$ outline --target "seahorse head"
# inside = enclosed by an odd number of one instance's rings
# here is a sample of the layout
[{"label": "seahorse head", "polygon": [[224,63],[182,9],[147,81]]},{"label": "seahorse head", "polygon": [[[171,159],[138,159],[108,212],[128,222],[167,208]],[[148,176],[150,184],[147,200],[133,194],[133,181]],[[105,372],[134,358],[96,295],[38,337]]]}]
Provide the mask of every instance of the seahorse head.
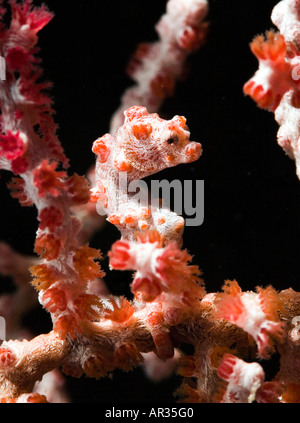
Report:
[{"label": "seahorse head", "polygon": [[165,120],[161,118],[155,113],[149,114],[145,107],[135,106],[128,109],[124,112],[125,118],[123,126],[118,131],[116,135],[119,141],[118,145],[124,155],[125,159],[134,169],[151,174],[166,168],[176,166],[177,164],[193,162],[199,158],[202,152],[202,147],[200,143],[190,141],[190,133],[186,124],[186,119],[182,116],[176,116],[169,120]]}]

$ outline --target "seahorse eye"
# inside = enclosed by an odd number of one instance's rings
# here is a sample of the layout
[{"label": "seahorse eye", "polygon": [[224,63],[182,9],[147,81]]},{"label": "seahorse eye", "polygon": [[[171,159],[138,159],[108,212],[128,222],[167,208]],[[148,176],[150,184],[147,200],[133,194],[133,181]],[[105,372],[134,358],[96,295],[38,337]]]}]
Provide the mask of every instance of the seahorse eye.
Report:
[{"label": "seahorse eye", "polygon": [[166,142],[171,145],[172,144],[178,142],[178,137],[174,136],[169,138],[168,138]]}]

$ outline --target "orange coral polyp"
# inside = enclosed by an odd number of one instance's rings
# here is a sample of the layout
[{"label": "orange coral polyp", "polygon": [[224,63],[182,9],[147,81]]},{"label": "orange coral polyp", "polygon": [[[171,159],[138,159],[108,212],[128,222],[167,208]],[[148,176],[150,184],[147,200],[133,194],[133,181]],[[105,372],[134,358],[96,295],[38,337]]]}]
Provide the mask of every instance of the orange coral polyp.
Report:
[{"label": "orange coral polyp", "polygon": [[187,284],[188,281],[197,282],[201,280],[197,277],[201,274],[199,267],[195,265],[191,265],[188,263],[192,260],[192,256],[185,250],[180,250],[176,244],[169,244],[164,250],[162,254],[158,256],[156,262],[157,262],[156,271],[170,287],[174,286],[178,283],[184,279]]},{"label": "orange coral polyp", "polygon": [[242,293],[242,289],[241,288],[236,280],[230,281],[232,280],[226,280],[222,288],[223,291],[230,295],[234,295],[235,296]]},{"label": "orange coral polyp", "polygon": [[162,287],[160,282],[158,278],[152,277],[153,278],[147,277],[135,277],[133,282],[131,286],[131,289],[134,295],[136,296],[140,294],[143,301],[148,302],[154,301],[156,297],[161,294],[162,290]]},{"label": "orange coral polyp", "polygon": [[73,303],[76,313],[79,317],[81,319],[98,319],[100,315],[102,309],[102,305],[99,299],[96,295],[88,294],[81,294],[75,299]]},{"label": "orange coral polyp", "polygon": [[250,96],[257,104],[260,107],[264,109],[276,109],[280,101],[280,96],[278,97],[276,101],[275,102],[275,97],[271,89],[270,89],[266,91],[264,89],[261,85],[256,85],[256,84],[252,79],[245,84],[243,89],[245,94]]},{"label": "orange coral polyp", "polygon": [[80,328],[74,315],[69,314],[60,315],[54,325],[54,331],[58,333],[60,338],[63,339],[68,335],[72,338],[70,339],[75,339],[78,333],[80,333]]},{"label": "orange coral polyp", "polygon": [[65,188],[62,180],[66,178],[67,174],[63,171],[57,171],[56,169],[58,166],[58,162],[51,162],[51,163],[47,160],[43,160],[38,168],[34,169],[33,173],[34,179],[34,184],[38,190],[39,197],[43,197],[50,194],[55,197],[59,196]]},{"label": "orange coral polyp", "polygon": [[277,296],[276,292],[272,287],[265,290],[258,288],[259,293],[249,292],[243,292],[234,294],[230,293],[230,290],[226,293],[217,294],[216,308],[215,313],[216,318],[223,318],[230,321],[240,327],[251,335],[255,340],[257,344],[259,357],[267,358],[274,350],[274,339],[279,340],[283,334],[283,325],[280,321],[278,312],[282,310],[281,302]]},{"label": "orange coral polyp", "polygon": [[114,369],[115,365],[114,367],[113,359],[110,359],[100,354],[93,354],[86,360],[85,361],[83,365],[83,369],[85,373],[88,377],[97,378],[97,379],[105,376]]},{"label": "orange coral polyp", "polygon": [[157,243],[158,248],[159,247],[162,247],[163,243],[163,239],[161,235],[158,231],[154,230],[151,230],[144,233],[141,233],[137,234],[137,238],[138,242],[145,243],[149,242],[150,243]]},{"label": "orange coral polyp", "polygon": [[23,206],[31,206],[34,204],[32,200],[28,197],[28,195],[26,191],[25,183],[23,179],[14,177],[7,185],[7,187],[11,190],[11,194],[12,198],[17,198],[22,207]]},{"label": "orange coral polyp", "polygon": [[233,322],[237,322],[237,321],[242,314],[244,310],[244,307],[242,303],[240,298],[233,299],[228,297],[229,298],[223,299],[218,311],[217,316],[221,318],[227,319]]},{"label": "orange coral polyp", "polygon": [[133,314],[135,309],[125,297],[121,296],[117,301],[116,298],[112,297],[110,299],[110,303],[113,307],[113,310],[107,309],[105,311],[103,315],[105,318],[113,321],[117,323],[122,323],[128,320]]},{"label": "orange coral polyp", "polygon": [[268,319],[275,321],[279,321],[279,313],[283,313],[285,310],[282,301],[279,297],[277,292],[273,287],[269,286],[268,287],[264,289],[260,287],[257,287],[257,291],[259,295],[262,309]]},{"label": "orange coral polyp", "polygon": [[143,357],[134,343],[130,342],[126,342],[128,343],[117,344],[115,353],[114,357],[114,361],[116,366],[124,371],[130,371],[134,367],[135,367],[143,361]]},{"label": "orange coral polyp", "polygon": [[256,37],[250,45],[252,51],[259,61],[259,69],[251,79],[245,84],[243,89],[245,94],[250,96],[257,103],[259,107],[273,111],[277,109],[285,93],[298,85],[292,77],[294,64],[287,59],[287,52],[285,40],[282,34],[272,31],[266,32],[266,39],[262,36]]},{"label": "orange coral polyp", "polygon": [[43,233],[36,238],[35,247],[35,252],[43,258],[48,260],[49,261],[56,259],[58,257],[61,247],[61,240],[57,238],[55,238],[55,236],[51,234]]},{"label": "orange coral polyp", "polygon": [[105,163],[107,160],[110,154],[110,150],[106,143],[107,140],[110,136],[107,134],[102,137],[97,139],[93,144],[92,151],[97,155],[97,159],[98,159],[100,163]]},{"label": "orange coral polyp", "polygon": [[32,266],[30,267],[30,271],[32,275],[34,278],[32,282],[30,283],[38,290],[44,290],[48,289],[51,285],[57,281],[57,275],[55,271],[51,269],[48,265],[44,264],[40,264],[42,265],[38,265]]},{"label": "orange coral polyp", "polygon": [[81,176],[76,173],[66,180],[66,185],[68,192],[70,198],[73,205],[81,205],[87,203],[90,199],[90,189],[88,180],[83,176]]},{"label": "orange coral polyp", "polygon": [[42,301],[47,309],[52,313],[61,312],[65,310],[67,305],[67,300],[65,292],[61,289],[55,287],[49,289],[44,293],[42,297]]},{"label": "orange coral polyp", "polygon": [[251,50],[256,57],[261,60],[266,60],[268,59],[274,61],[280,60],[283,61],[285,57],[286,53],[286,44],[283,36],[279,32],[267,31],[265,39],[262,35],[256,36],[250,45]]},{"label": "orange coral polyp", "polygon": [[95,260],[103,258],[100,250],[92,248],[86,245],[77,249],[74,255],[73,260],[74,266],[79,275],[81,281],[86,282],[95,279],[99,277],[103,277],[105,273],[101,269],[99,263],[95,262]]}]

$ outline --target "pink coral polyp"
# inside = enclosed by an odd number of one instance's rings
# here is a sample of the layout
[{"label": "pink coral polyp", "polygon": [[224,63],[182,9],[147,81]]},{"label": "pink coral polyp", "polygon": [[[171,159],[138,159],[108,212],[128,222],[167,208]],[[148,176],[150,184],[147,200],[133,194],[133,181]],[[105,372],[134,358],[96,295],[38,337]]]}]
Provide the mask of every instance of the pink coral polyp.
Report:
[{"label": "pink coral polyp", "polygon": [[57,171],[56,169],[59,163],[55,162],[49,163],[48,160],[43,160],[39,167],[33,171],[34,179],[34,185],[37,187],[39,196],[43,197],[49,194],[57,198],[65,188],[62,179],[66,178],[66,172],[62,171]]},{"label": "pink coral polyp", "polygon": [[216,315],[219,318],[223,318],[228,320],[240,327],[251,335],[257,343],[259,356],[264,357],[268,357],[270,353],[274,351],[274,339],[280,339],[283,334],[283,324],[279,320],[278,313],[282,307],[275,290],[267,288],[265,290],[259,289],[259,293],[251,292],[239,292],[236,288],[236,281],[234,281],[223,288],[226,292],[218,295]]},{"label": "pink coral polyp", "polygon": [[4,347],[2,348],[0,348],[0,369],[3,368],[9,367],[14,365],[16,361],[16,357],[14,353],[11,349]]},{"label": "pink coral polyp", "polygon": [[122,270],[127,269],[129,268],[130,258],[130,245],[128,242],[122,241],[116,241],[113,245],[111,250],[108,255],[109,255],[110,259],[110,266],[115,269],[118,270]]},{"label": "pink coral polyp", "polygon": [[245,403],[254,401],[257,391],[264,381],[265,375],[261,366],[257,363],[248,363],[231,354],[224,354],[222,361],[218,369],[218,376],[222,379],[229,383],[228,384],[222,397],[221,402],[228,403]]},{"label": "pink coral polyp", "polygon": [[32,8],[32,0],[26,0],[21,4],[15,0],[11,1],[12,17],[12,25],[17,28],[26,25],[28,26],[28,32],[27,37],[30,39],[32,36],[37,34],[43,27],[49,23],[53,16],[47,9],[44,5],[39,8]]},{"label": "pink coral polyp", "polygon": [[49,228],[50,231],[54,231],[57,227],[61,225],[63,220],[63,216],[62,211],[52,205],[41,210],[38,217],[40,221],[40,229],[44,229]]},{"label": "pink coral polyp", "polygon": [[8,130],[6,135],[0,134],[0,155],[4,156],[9,160],[14,160],[18,158],[22,155],[24,154],[26,145],[19,132],[15,133],[9,131]]}]

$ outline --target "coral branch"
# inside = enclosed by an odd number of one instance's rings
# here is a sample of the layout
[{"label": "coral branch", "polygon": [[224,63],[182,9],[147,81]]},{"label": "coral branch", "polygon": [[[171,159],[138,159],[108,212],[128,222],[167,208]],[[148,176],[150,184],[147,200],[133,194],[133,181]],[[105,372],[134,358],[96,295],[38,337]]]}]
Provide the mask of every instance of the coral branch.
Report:
[{"label": "coral branch", "polygon": [[300,137],[299,130],[300,124],[299,103],[299,84],[300,54],[299,56],[300,36],[299,4],[298,0],[283,0],[274,7],[272,14],[272,21],[278,28],[280,32],[275,33],[272,31],[267,32],[265,41],[263,36],[257,36],[251,44],[251,49],[259,61],[259,69],[255,74],[244,86],[244,93],[251,96],[257,103],[259,107],[275,112],[275,118],[280,127],[277,136],[278,143],[290,158],[295,160],[297,176],[300,178],[300,146],[299,141]]},{"label": "coral branch", "polygon": [[[71,208],[89,201],[89,185],[85,179],[75,174],[69,178],[65,170],[59,170],[60,165],[66,167],[68,162],[63,153],[56,135],[56,126],[52,117],[51,100],[44,91],[50,85],[37,82],[41,72],[34,55],[34,47],[37,41],[37,33],[53,16],[43,8],[33,8],[30,0],[20,4],[12,1],[12,21],[10,27],[2,35],[1,53],[7,61],[7,80],[0,82],[3,88],[0,97],[0,104],[2,112],[2,129],[4,133],[1,139],[1,167],[21,174],[23,183],[18,179],[11,185],[20,201],[24,205],[34,204],[37,208],[40,223],[35,244],[35,252],[45,261],[33,270],[34,276],[38,276],[34,284],[40,291],[40,300],[52,314],[53,320],[60,333],[66,335],[72,321],[72,334],[74,334],[77,319],[87,318],[88,312],[77,315],[77,310],[86,306],[86,302],[82,301],[82,295],[86,292],[88,282],[103,275],[94,260],[100,257],[96,250],[89,255],[86,251],[88,247],[79,247],[76,238],[81,226],[80,221],[74,217]],[[90,296],[91,304],[96,303]],[[64,260],[67,255],[71,260]],[[35,130],[38,124],[39,130]]]},{"label": "coral branch", "polygon": [[53,331],[46,335],[41,335],[35,338],[31,341],[10,341],[3,343],[1,349],[9,350],[14,357],[14,365],[11,369],[6,367],[0,369],[0,397],[2,402],[4,399],[9,400],[31,392],[36,381],[40,380],[44,374],[60,365],[68,352],[68,342],[61,340]]},{"label": "coral branch", "polygon": [[189,54],[199,48],[204,42],[208,25],[204,20],[208,11],[208,5],[206,0],[170,0],[167,4],[167,8],[166,12],[156,26],[156,30],[159,36],[159,41],[152,43],[145,43],[140,45],[134,55],[128,67],[128,73],[137,84],[126,90],[121,100],[121,106],[112,117],[110,134],[114,134],[119,127],[123,124],[124,120],[123,112],[130,107],[138,104],[144,106],[151,112],[157,112],[164,99],[172,95],[174,91],[176,81],[179,79],[183,72],[186,59]]},{"label": "coral branch", "polygon": [[[38,224],[34,249],[38,257],[26,257],[16,252],[5,243],[0,242],[0,273],[13,278],[17,292],[0,297],[0,315],[6,319],[8,335],[20,340],[4,340],[0,347],[0,403],[58,401],[54,387],[61,385],[58,369],[71,376],[99,378],[109,376],[117,369],[127,372],[141,365],[156,381],[176,370],[183,379],[177,394],[183,402],[264,403],[300,402],[300,293],[289,289],[279,292],[270,286],[244,292],[236,281],[226,281],[221,292],[206,292],[199,268],[188,251],[182,248],[184,219],[149,196],[141,180],[165,169],[198,160],[202,153],[202,145],[191,140],[185,117],[177,115],[170,119],[163,119],[156,113],[163,101],[174,92],[175,83],[181,76],[186,58],[203,44],[207,27],[204,21],[208,9],[206,0],[168,0],[166,12],[156,27],[160,40],[152,44],[140,45],[129,67],[129,72],[136,84],[126,92],[111,122],[112,130],[95,141],[92,149],[96,157],[96,169],[90,171],[88,179],[77,174],[68,175],[68,161],[58,140],[51,99],[48,94],[51,83],[41,81],[42,72],[37,54],[38,33],[53,17],[45,6],[35,8],[31,0],[11,1],[11,23],[0,26],[0,55],[6,62],[6,78],[0,81],[0,168],[15,173],[8,187],[21,206],[36,206]],[[281,32],[270,31],[252,41],[251,49],[259,61],[259,70],[244,87],[244,92],[252,97],[260,107],[273,111],[279,124],[278,141],[299,166],[299,45],[299,0],[282,0],[274,10],[271,18]],[[48,333],[34,337],[20,331],[22,315],[37,300],[51,316],[53,329]],[[101,281],[105,274],[98,261],[108,257],[110,270],[132,271],[131,297],[111,295]],[[121,239],[114,243],[107,255],[87,243],[103,222],[104,216],[121,231]],[[268,380],[262,364],[274,353],[279,355],[280,367],[276,375]],[[0,0],[0,17],[4,20],[4,9]],[[190,353],[183,352],[188,343]]]}]

